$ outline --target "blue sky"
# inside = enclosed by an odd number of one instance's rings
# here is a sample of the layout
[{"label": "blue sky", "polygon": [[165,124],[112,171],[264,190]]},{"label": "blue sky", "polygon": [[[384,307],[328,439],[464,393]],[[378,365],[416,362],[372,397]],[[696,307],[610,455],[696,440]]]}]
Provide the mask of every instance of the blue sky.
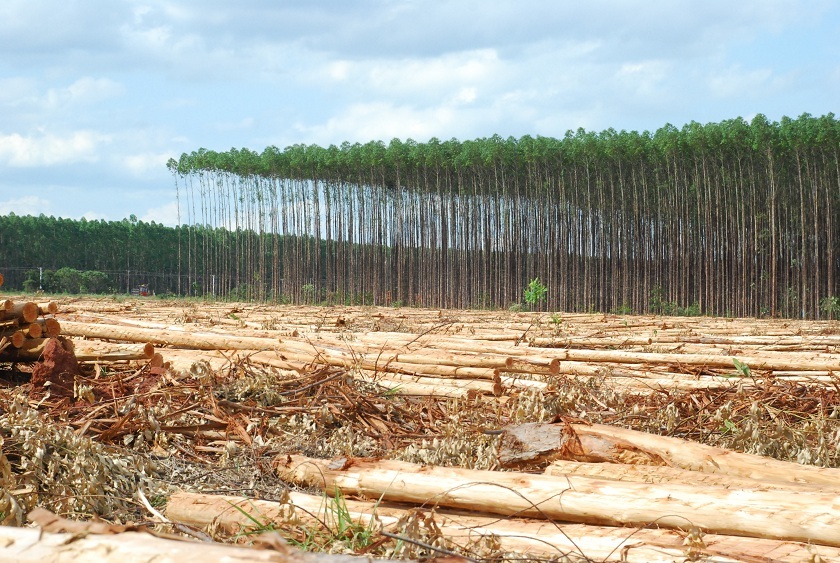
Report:
[{"label": "blue sky", "polygon": [[283,147],[298,143],[335,144],[409,138],[416,140],[534,135],[562,137],[570,128],[654,130],[667,123],[708,122],[763,113],[775,121],[786,115],[840,113],[840,2],[765,0],[532,1],[466,1],[364,0],[348,1],[4,0],[0,5],[0,214],[11,213],[116,220],[132,215],[173,225],[176,215],[174,181],[164,165],[169,158],[203,147],[211,149]]}]

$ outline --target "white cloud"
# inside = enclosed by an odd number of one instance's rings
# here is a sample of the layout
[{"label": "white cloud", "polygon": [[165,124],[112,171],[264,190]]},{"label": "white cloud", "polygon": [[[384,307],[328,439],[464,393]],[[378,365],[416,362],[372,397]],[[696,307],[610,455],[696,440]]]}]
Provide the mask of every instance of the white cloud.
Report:
[{"label": "white cloud", "polygon": [[179,217],[178,206],[177,201],[171,201],[171,202],[155,207],[149,208],[147,211],[140,219],[145,222],[149,222],[154,221],[158,223],[170,226],[177,226]]},{"label": "white cloud", "polygon": [[766,91],[773,86],[775,81],[772,70],[766,69],[746,70],[736,66],[722,70],[710,78],[708,87],[712,95],[719,98],[728,98],[745,96],[750,97]]},{"label": "white cloud", "polygon": [[166,163],[173,155],[167,151],[162,153],[146,153],[131,155],[124,157],[123,162],[124,166],[135,175],[141,176],[150,171],[158,171],[165,168]]},{"label": "white cloud", "polygon": [[23,197],[14,198],[0,202],[0,215],[6,215],[13,212],[18,215],[30,215],[37,216],[41,214],[51,215],[51,202],[38,196],[21,196]]},{"label": "white cloud", "polygon": [[447,96],[454,97],[456,93],[475,88],[479,85],[496,82],[507,73],[506,63],[500,60],[494,49],[482,49],[473,51],[451,53],[437,57],[406,59],[369,59],[357,61],[342,60],[329,62],[313,78],[317,81],[325,79],[351,87],[356,96],[374,94],[379,98],[396,96],[414,99]]},{"label": "white cloud", "polygon": [[371,102],[351,105],[335,117],[331,118],[324,124],[310,127],[299,126],[300,130],[322,144],[335,143],[337,139],[364,142],[372,140],[389,140],[393,138],[411,138],[423,141],[434,136],[442,136],[441,131],[450,130],[457,113],[451,108],[444,105],[421,109],[408,105],[398,106],[385,102]]},{"label": "white cloud", "polygon": [[9,77],[0,79],[0,104],[16,106],[20,104],[23,100],[34,98],[37,93],[35,80],[28,77]]},{"label": "white cloud", "polygon": [[455,96],[455,101],[462,103],[467,104],[471,103],[475,101],[477,97],[477,93],[476,88],[472,87],[464,87],[457,92]]},{"label": "white cloud", "polygon": [[47,166],[79,162],[96,162],[99,158],[99,147],[110,142],[110,136],[93,131],[82,130],[70,133],[63,136],[50,133],[42,133],[36,136],[23,136],[17,133],[13,133],[8,135],[0,134],[0,162],[4,162],[13,167],[24,167]]},{"label": "white cloud", "polygon": [[50,89],[47,93],[46,98],[48,107],[59,107],[68,105],[96,103],[120,95],[124,92],[124,87],[116,81],[106,78],[82,77],[66,87]]}]

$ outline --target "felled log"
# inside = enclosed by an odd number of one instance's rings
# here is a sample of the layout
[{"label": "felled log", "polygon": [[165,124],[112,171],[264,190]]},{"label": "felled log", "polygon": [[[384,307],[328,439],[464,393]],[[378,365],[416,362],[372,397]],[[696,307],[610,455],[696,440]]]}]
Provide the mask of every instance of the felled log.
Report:
[{"label": "felled log", "polygon": [[556,459],[562,459],[589,462],[604,462],[669,466],[697,472],[742,477],[765,482],[804,484],[814,487],[836,488],[840,482],[840,469],[816,467],[781,461],[766,457],[736,452],[677,438],[660,436],[638,431],[603,425],[530,423],[506,427],[501,437],[499,448],[499,462],[506,467],[538,466],[544,467]]},{"label": "felled log", "polygon": [[29,339],[24,339],[20,346],[14,347],[11,346],[0,352],[0,361],[13,362],[31,362],[38,361],[41,357],[48,340],[47,338]]},{"label": "felled log", "polygon": [[37,305],[40,315],[56,314],[58,311],[58,306],[56,302],[50,301],[51,302],[39,303]]},{"label": "felled log", "polygon": [[590,362],[600,362],[685,365],[710,367],[733,368],[733,357],[755,370],[829,370],[840,371],[840,357],[836,356],[829,358],[792,357],[787,359],[775,358],[767,358],[760,356],[728,356],[704,354],[666,354],[622,351],[618,350],[582,350],[569,349],[556,352],[557,360],[566,360]]},{"label": "felled log", "polygon": [[501,381],[476,380],[406,375],[407,374],[374,372],[369,370],[355,370],[352,375],[366,381],[376,383],[394,393],[401,395],[414,395],[455,398],[478,394],[487,394],[500,395],[502,391]]},{"label": "felled log", "polygon": [[128,361],[141,361],[151,359],[155,353],[155,348],[151,343],[139,344],[121,344],[92,341],[83,341],[76,340],[72,341],[76,358],[81,362],[105,362]]},{"label": "felled log", "polygon": [[[687,484],[738,489],[772,490],[787,491],[794,493],[811,490],[816,490],[814,486],[803,483],[782,483],[728,475],[704,473],[665,466],[643,465],[603,462],[582,462],[557,459],[551,462],[544,470],[544,474],[552,476],[578,475],[619,481],[658,484]],[[817,486],[816,489],[827,493],[829,487]],[[840,482],[834,489],[840,494]]]},{"label": "felled log", "polygon": [[[153,344],[148,343],[135,345],[127,344],[118,345],[89,341],[72,341],[72,346],[77,360],[83,362],[127,361],[136,360],[149,360],[155,352]],[[36,339],[24,339],[19,347],[9,347],[0,352],[0,361],[15,362],[35,362],[41,360],[47,345],[51,338],[38,338]]]},{"label": "felled log", "polygon": [[204,350],[218,350],[222,349],[243,350],[256,350],[273,349],[279,346],[279,341],[275,339],[226,336],[207,333],[191,333],[169,330],[158,330],[112,325],[73,322],[69,321],[62,321],[61,325],[63,334],[70,336],[115,340],[163,345],[180,346],[193,349]]},{"label": "felled log", "polygon": [[38,323],[42,325],[42,333],[51,338],[55,338],[61,334],[61,326],[58,320],[54,318],[46,318],[44,319],[39,319]]},{"label": "felled log", "polygon": [[355,459],[321,460],[294,455],[280,456],[275,460],[278,476],[289,482],[331,490],[338,488],[345,495],[353,494],[395,502],[407,502],[427,505],[431,503],[452,508],[487,512],[507,517],[522,516],[604,525],[656,526],[681,529],[695,526],[708,533],[780,539],[840,547],[840,537],[836,532],[840,522],[840,507],[834,494],[802,492],[792,496],[789,492],[732,490],[719,487],[696,487],[689,485],[657,485],[622,482],[570,475],[548,476],[514,472],[481,471],[418,465],[404,462]]},{"label": "felled log", "polygon": [[10,309],[7,304],[1,320],[6,320],[21,319],[26,323],[32,323],[36,321],[39,315],[38,305],[33,302],[22,302],[20,303],[13,303]]},{"label": "felled log", "polygon": [[94,533],[84,528],[61,532],[52,532],[41,529],[1,526],[0,531],[0,560],[21,563],[86,563],[93,560],[104,563],[147,563],[151,561],[177,561],[181,563],[235,563],[240,562],[291,563],[356,563],[372,560],[367,558],[304,552],[276,540],[270,544],[274,549],[261,549],[157,537],[149,533],[136,531]]},{"label": "felled log", "polygon": [[[500,519],[486,516],[457,514],[438,509],[432,515],[428,509],[397,508],[384,503],[342,499],[349,516],[357,524],[367,528],[374,519],[374,530],[380,524],[387,530],[398,533],[394,528],[399,519],[411,516],[433,519],[434,524],[443,536],[457,545],[464,546],[482,536],[493,536],[498,539],[500,550],[551,558],[564,553],[594,561],[621,561],[631,563],[684,560],[692,555],[718,556],[737,561],[805,561],[817,554],[825,560],[840,558],[840,549],[760,538],[747,538],[707,534],[702,539],[702,545],[685,546],[685,534],[666,530],[617,528],[522,519]],[[254,522],[271,523],[280,528],[300,522],[316,530],[324,522],[334,522],[335,514],[329,498],[296,492],[289,492],[288,504],[240,497],[179,492],[170,497],[166,506],[166,516],[173,521],[203,528],[213,525],[230,534],[244,533],[253,528]]]}]

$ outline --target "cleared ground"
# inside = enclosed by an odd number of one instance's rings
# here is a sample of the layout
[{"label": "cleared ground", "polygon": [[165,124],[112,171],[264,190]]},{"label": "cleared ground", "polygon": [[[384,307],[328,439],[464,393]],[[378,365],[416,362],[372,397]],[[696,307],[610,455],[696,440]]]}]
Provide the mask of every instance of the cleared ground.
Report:
[{"label": "cleared ground", "polygon": [[[645,466],[679,470],[667,486],[701,485],[717,503],[722,488],[773,489],[774,475],[742,475],[700,467],[704,455],[719,465],[719,453],[696,453],[698,467],[685,467],[652,446],[633,443],[648,458],[609,456],[637,438],[604,434],[612,446],[595,452],[585,437],[588,423],[685,440],[678,450],[697,443],[796,463],[778,472],[806,476],[785,486],[812,487],[798,494],[832,494],[808,466],[840,466],[836,373],[840,373],[840,326],[837,322],[567,314],[560,312],[457,311],[360,307],[315,307],[163,301],[152,299],[60,299],[57,317],[80,358],[87,358],[68,395],[28,381],[28,365],[3,367],[3,452],[9,463],[4,485],[25,513],[37,505],[74,519],[102,515],[108,520],[161,520],[144,506],[144,500],[193,534],[247,543],[254,532],[272,529],[308,548],[397,557],[425,557],[441,550],[483,560],[527,553],[539,558],[651,560],[652,556],[744,559],[773,553],[779,559],[799,560],[812,538],[825,558],[839,553],[817,530],[803,505],[803,535],[782,531],[763,534],[765,539],[731,539],[730,535],[761,536],[748,530],[716,530],[702,521],[702,502],[686,505],[681,524],[648,516],[655,506],[624,513],[594,488],[586,497],[601,508],[546,516],[523,507],[506,512],[485,504],[495,494],[467,489],[465,506],[445,499],[458,482],[406,507],[411,490],[400,499],[328,478],[329,471],[349,472],[352,467],[411,474],[419,466],[366,467],[384,461],[495,472],[461,476],[469,483],[502,475],[545,473],[566,487],[572,474],[632,484],[663,483],[661,471],[638,473]],[[525,423],[550,423],[577,437],[524,460],[515,458],[510,431]],[[211,511],[208,497],[186,498],[186,492],[252,499],[232,512],[233,497]],[[319,479],[294,468],[317,465],[319,459],[334,461],[318,470]],[[775,546],[767,536],[798,548],[783,557]],[[814,516],[822,523],[837,523],[830,507]],[[534,526],[544,526],[530,545],[510,538],[534,534]],[[707,483],[697,475],[716,474],[734,481]],[[758,496],[753,521],[761,523],[760,504],[774,500]],[[240,521],[212,520],[226,510]],[[175,524],[156,524],[159,529],[185,532]],[[143,356],[146,343],[155,345],[153,358]],[[256,508],[253,499],[281,503]],[[607,468],[620,465],[619,474],[605,477]],[[377,506],[352,503],[382,498]],[[140,354],[138,360],[118,360],[130,353]],[[339,532],[340,521],[358,523]]]}]

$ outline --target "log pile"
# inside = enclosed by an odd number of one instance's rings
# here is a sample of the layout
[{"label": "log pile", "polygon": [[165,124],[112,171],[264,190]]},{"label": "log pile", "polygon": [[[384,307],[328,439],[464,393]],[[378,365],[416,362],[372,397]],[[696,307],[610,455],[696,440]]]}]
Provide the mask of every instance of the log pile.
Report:
[{"label": "log pile", "polygon": [[[274,308],[240,305],[162,307],[151,301],[65,301],[60,305],[61,336],[72,343],[83,372],[62,384],[69,393],[31,391],[28,402],[68,426],[77,437],[180,459],[216,471],[226,460],[256,458],[259,482],[269,472],[284,483],[320,489],[323,495],[292,493],[281,503],[184,491],[171,496],[165,512],[170,521],[232,533],[253,534],[256,519],[293,536],[328,520],[324,498],[339,495],[355,521],[377,524],[376,546],[409,546],[414,539],[480,560],[479,553],[522,553],[608,561],[735,560],[840,560],[840,545],[833,531],[840,527],[838,470],[812,467],[622,428],[628,426],[705,441],[768,419],[756,432],[775,428],[785,435],[773,454],[796,460],[798,453],[820,452],[809,463],[836,461],[833,406],[840,400],[835,374],[840,372],[840,329],[832,323],[566,315],[557,323],[546,315],[349,308]],[[810,416],[815,439],[797,437],[793,424]],[[562,414],[557,424],[517,424],[523,421],[548,420]],[[434,555],[419,548],[412,556]],[[210,490],[238,490],[227,484]]]},{"label": "log pile", "polygon": [[[297,309],[284,311],[282,321],[272,321],[255,309],[253,315],[259,321],[245,321],[237,314],[201,323],[186,314],[179,324],[89,314],[80,322],[64,322],[64,333],[79,337],[105,339],[179,348],[170,356],[174,367],[187,370],[198,355],[179,350],[197,350],[216,366],[228,357],[218,350],[236,351],[249,356],[251,361],[283,369],[300,369],[311,364],[326,365],[350,370],[353,376],[405,393],[463,396],[474,390],[498,395],[506,388],[545,388],[560,375],[583,379],[607,377],[615,387],[639,393],[668,390],[752,388],[780,378],[796,383],[831,386],[840,370],[840,330],[830,323],[804,324],[792,321],[780,325],[754,320],[755,325],[701,318],[660,320],[650,317],[635,317],[629,322],[604,315],[569,315],[556,323],[534,314],[530,323],[511,322],[483,325],[480,313],[466,312],[457,322],[427,310],[425,318],[413,311],[394,313],[383,308],[373,313],[347,308],[323,314],[321,324],[305,326]],[[404,322],[411,333],[376,330],[381,324],[391,328]],[[443,320],[435,325],[428,321],[429,316]],[[477,382],[469,390],[462,380]]]},{"label": "log pile", "polygon": [[824,561],[840,559],[840,540],[836,533],[840,518],[836,500],[840,490],[840,470],[809,467],[617,428],[564,423],[506,427],[500,448],[502,465],[543,466],[543,475],[513,471],[481,471],[420,465],[397,461],[354,458],[319,459],[298,455],[280,455],[273,464],[284,482],[323,491],[323,496],[292,492],[282,503],[207,494],[177,493],[170,498],[166,511],[168,519],[201,527],[218,526],[232,534],[248,532],[256,522],[279,527],[312,526],[332,521],[339,502],[348,517],[359,525],[411,541],[421,522],[446,548],[469,554],[480,538],[494,537],[501,551],[548,558],[561,556],[598,561],[675,561],[679,560],[750,561]]},{"label": "log pile", "polygon": [[44,345],[49,338],[57,338],[61,332],[60,322],[55,318],[58,308],[55,302],[38,303],[29,301],[16,303],[11,300],[1,300],[0,305],[0,361],[10,362],[19,361],[35,361],[42,354]]}]

